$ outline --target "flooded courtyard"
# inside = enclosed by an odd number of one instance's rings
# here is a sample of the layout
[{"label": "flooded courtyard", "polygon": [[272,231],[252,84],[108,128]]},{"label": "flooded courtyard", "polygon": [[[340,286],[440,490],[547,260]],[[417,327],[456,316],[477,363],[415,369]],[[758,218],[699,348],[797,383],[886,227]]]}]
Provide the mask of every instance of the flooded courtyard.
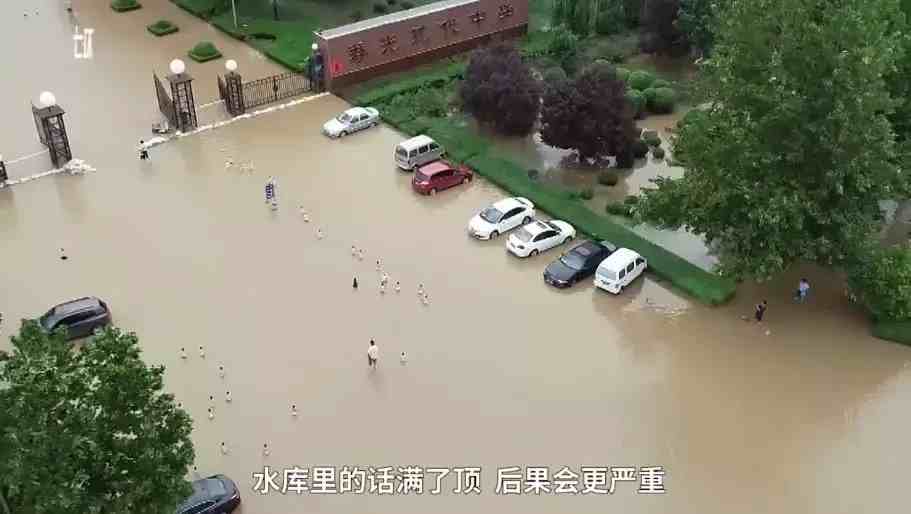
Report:
[{"label": "flooded courtyard", "polygon": [[[56,175],[0,190],[0,299],[2,350],[20,318],[36,316],[60,301],[87,295],[101,296],[112,308],[116,325],[138,333],[147,363],[166,365],[166,387],[193,417],[198,474],[225,473],[241,486],[242,513],[602,513],[848,513],[898,511],[906,504],[900,465],[910,459],[911,349],[871,338],[865,315],[845,300],[841,282],[816,269],[798,269],[770,285],[742,285],[731,305],[708,308],[648,277],[614,298],[585,283],[563,292],[545,286],[540,275],[557,250],[523,261],[506,254],[503,240],[482,243],[466,237],[465,226],[476,210],[505,195],[483,179],[427,198],[412,194],[409,175],[395,170],[391,151],[402,135],[385,126],[332,142],[318,134],[323,122],[348,106],[333,95],[154,147],[149,162],[138,161],[135,147],[158,118],[151,76],[203,38],[213,41],[251,79],[282,71],[247,46],[227,38],[165,0],[145,0],[140,11],[116,15],[104,1],[74,0],[79,26],[95,28],[94,60],[72,59],[73,20],[55,0],[8,0],[0,4],[2,56],[16,76],[0,79],[0,151],[8,159],[40,152],[27,102],[50,89],[64,108],[74,154],[98,170],[81,176]],[[256,494],[252,473],[272,469],[321,466],[482,467],[481,495],[441,494],[401,495]],[[578,473],[581,466],[664,466],[667,495],[637,495],[637,483],[619,483],[614,495],[496,495],[497,467],[548,466],[552,474],[566,466]],[[215,75],[224,71],[223,59],[197,65],[188,60],[199,105],[217,99]],[[13,179],[52,168],[45,155],[9,167]],[[143,27],[164,16],[181,26],[174,36],[154,38]],[[794,306],[790,297],[800,276],[808,276],[814,286],[810,303]],[[762,297],[770,301],[766,327],[741,320]],[[271,175],[277,177],[279,208],[273,212],[263,201],[263,185]],[[377,259],[402,292],[380,292]],[[365,355],[370,338],[380,347],[378,370],[367,369]],[[217,104],[202,109],[200,121],[222,119]],[[415,294],[422,283],[431,302],[424,306]],[[351,256],[352,244],[366,251],[363,261]],[[216,398],[214,419],[207,419],[210,394]],[[444,480],[444,491],[456,487],[454,473]]]}]

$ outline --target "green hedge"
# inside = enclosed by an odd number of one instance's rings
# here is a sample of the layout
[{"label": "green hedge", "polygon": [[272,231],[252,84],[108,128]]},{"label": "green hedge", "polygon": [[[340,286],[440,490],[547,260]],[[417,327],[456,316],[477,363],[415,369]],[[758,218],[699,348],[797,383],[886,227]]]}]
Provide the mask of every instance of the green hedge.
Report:
[{"label": "green hedge", "polygon": [[125,12],[134,10],[138,9],[142,7],[141,3],[137,0],[112,0],[110,4],[111,9],[118,12]]},{"label": "green hedge", "polygon": [[450,65],[440,71],[410,78],[374,89],[358,96],[354,103],[358,105],[369,106],[389,101],[394,97],[406,93],[413,93],[420,89],[427,87],[440,88],[455,80],[463,78],[467,63],[459,62]]},{"label": "green hedge", "polygon": [[204,19],[208,19],[218,13],[219,5],[223,3],[218,0],[171,0],[180,7],[197,16]]},{"label": "green hedge", "polygon": [[630,74],[628,78],[628,83],[631,88],[640,91],[644,91],[650,87],[655,80],[654,75],[645,71],[635,71]]},{"label": "green hedge", "polygon": [[203,41],[196,44],[187,54],[194,60],[198,62],[205,62],[222,57],[221,53],[214,45],[214,44],[208,41]]},{"label": "green hedge", "polygon": [[171,22],[167,20],[160,20],[152,24],[147,26],[147,30],[153,34],[159,37],[177,32],[179,28]]},{"label": "green hedge", "polygon": [[883,339],[896,342],[907,345],[911,345],[911,321],[883,321],[874,323],[872,332],[874,336]]},{"label": "green hedge", "polygon": [[733,296],[736,286],[732,281],[706,271],[644,238],[629,229],[593,212],[584,205],[529,180],[525,171],[513,162],[482,153],[469,160],[467,164],[479,174],[515,195],[528,198],[539,208],[555,217],[573,224],[578,231],[596,239],[606,239],[620,246],[636,250],[648,260],[650,269],[658,276],[667,280],[685,292],[708,304],[717,305],[725,302]]}]

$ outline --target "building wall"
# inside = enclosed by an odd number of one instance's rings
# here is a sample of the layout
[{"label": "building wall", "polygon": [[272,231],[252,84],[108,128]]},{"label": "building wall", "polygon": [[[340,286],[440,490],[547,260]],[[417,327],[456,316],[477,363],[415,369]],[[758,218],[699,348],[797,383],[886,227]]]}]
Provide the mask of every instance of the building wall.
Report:
[{"label": "building wall", "polygon": [[421,15],[353,33],[326,38],[316,33],[315,39],[325,60],[326,72],[326,88],[332,90],[384,74],[403,70],[473,48],[493,39],[520,36],[528,30],[528,0],[478,0],[468,4],[458,5],[442,11]]}]

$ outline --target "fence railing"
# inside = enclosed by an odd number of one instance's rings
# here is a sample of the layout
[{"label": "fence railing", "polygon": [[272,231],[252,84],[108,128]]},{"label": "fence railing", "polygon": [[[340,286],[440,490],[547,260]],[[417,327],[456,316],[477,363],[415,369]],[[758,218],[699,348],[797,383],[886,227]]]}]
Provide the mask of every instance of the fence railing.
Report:
[{"label": "fence railing", "polygon": [[[306,75],[298,73],[284,73],[244,83],[242,87],[243,91],[244,106],[248,109],[290,98],[310,91],[310,82]],[[220,81],[219,88],[223,87]]]}]

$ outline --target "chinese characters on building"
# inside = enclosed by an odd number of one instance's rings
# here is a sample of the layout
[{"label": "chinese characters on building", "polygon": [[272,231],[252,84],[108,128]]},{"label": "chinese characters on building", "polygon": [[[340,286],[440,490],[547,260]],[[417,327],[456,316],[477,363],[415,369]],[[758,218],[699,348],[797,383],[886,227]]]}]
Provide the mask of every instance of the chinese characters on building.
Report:
[{"label": "chinese characters on building", "polygon": [[348,52],[349,58],[352,63],[359,63],[363,61],[367,55],[367,51],[365,47],[363,42],[358,42],[348,47]]},{"label": "chinese characters on building", "polygon": [[514,14],[514,7],[507,3],[499,6],[498,15],[499,19],[504,19],[510,17]]},{"label": "chinese characters on building", "polygon": [[[368,467],[346,466],[339,468],[331,466],[317,466],[310,468],[293,467],[279,470],[266,466],[263,471],[253,473],[253,491],[263,495],[272,492],[302,494],[352,494],[405,495],[438,494],[478,495],[482,493],[482,467],[447,467],[389,466]],[[665,469],[661,466],[584,466],[574,469],[564,466],[552,472],[552,468],[536,466],[512,466],[497,468],[494,493],[500,495],[580,494],[585,495],[610,495],[623,490],[634,491],[640,494],[662,494],[666,492],[664,485]]]}]

